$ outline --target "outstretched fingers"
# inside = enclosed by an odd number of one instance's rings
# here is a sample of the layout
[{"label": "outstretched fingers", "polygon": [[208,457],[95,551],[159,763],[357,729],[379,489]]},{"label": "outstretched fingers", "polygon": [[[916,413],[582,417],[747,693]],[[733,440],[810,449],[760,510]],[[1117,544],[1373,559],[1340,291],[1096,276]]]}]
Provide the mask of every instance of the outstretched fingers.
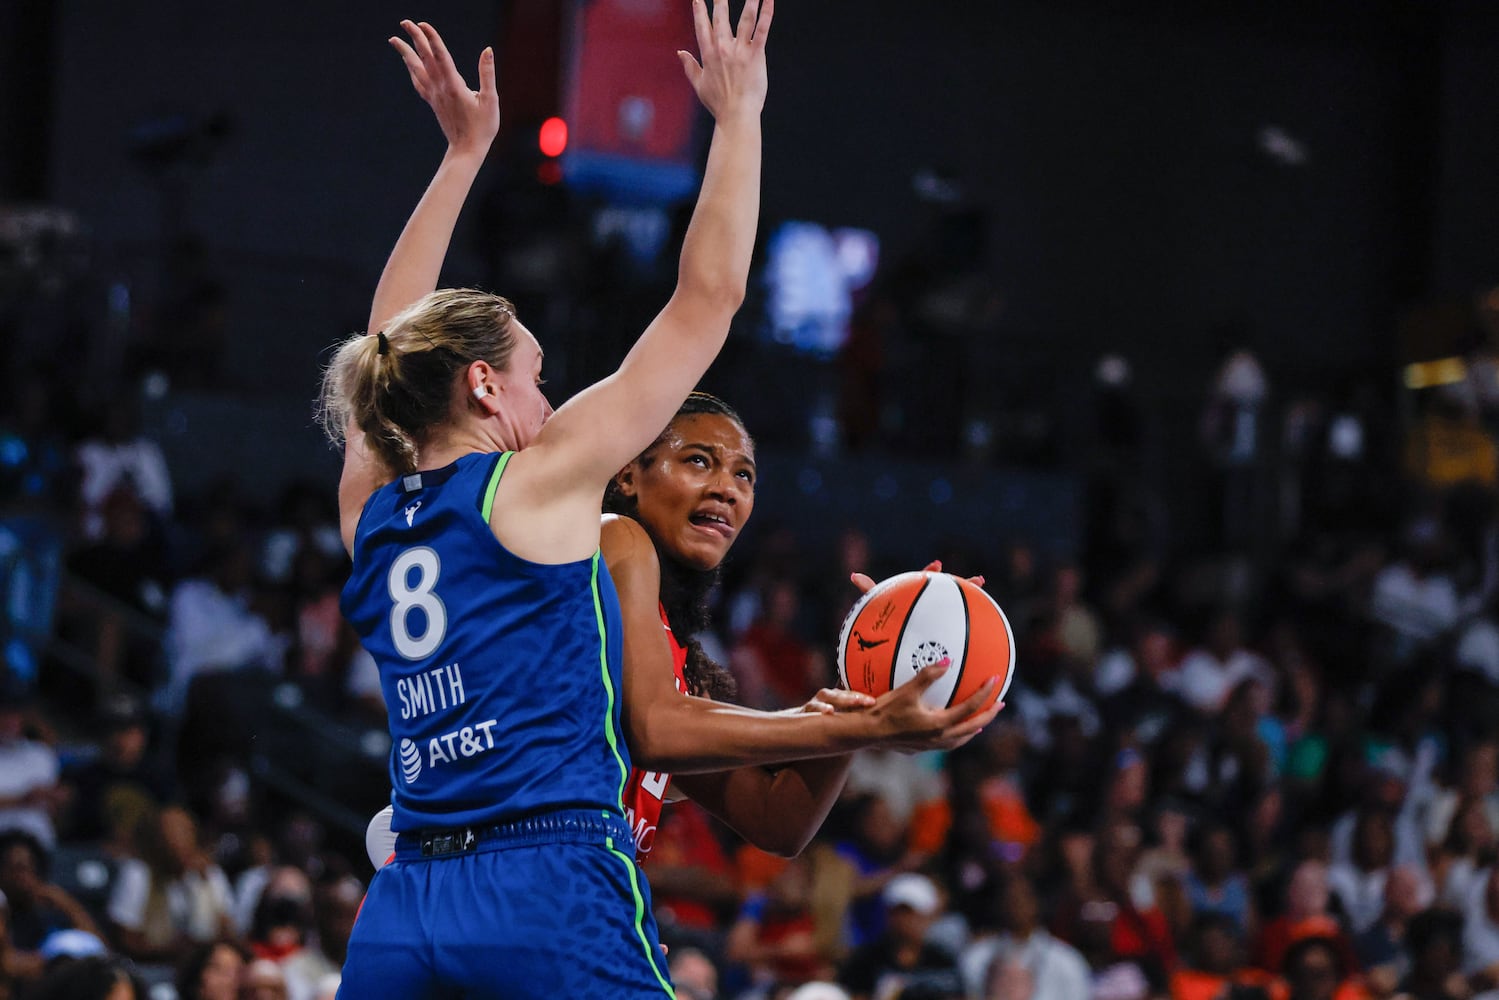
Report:
[{"label": "outstretched fingers", "polygon": [[440,35],[434,27],[428,22],[419,22],[418,26],[428,43],[437,62],[445,68],[454,66],[452,59]]},{"label": "outstretched fingers", "polygon": [[429,92],[430,82],[420,58],[413,48],[400,38],[392,36],[388,41],[401,57],[415,89],[425,99]]},{"label": "outstretched fingers", "polygon": [[946,724],[944,728],[944,736],[973,735],[994,719],[1004,704],[996,699],[994,704],[986,708],[982,707],[989,698],[993,697],[999,679],[991,676],[978,690],[958,704],[951,706],[944,712]]},{"label": "outstretched fingers", "polygon": [[774,13],[774,0],[763,0],[758,6],[758,15],[755,23],[752,41],[755,46],[763,49],[767,39]]},{"label": "outstretched fingers", "polygon": [[712,18],[713,29],[716,40],[722,46],[727,47],[733,40],[732,30],[729,24],[729,5],[728,0],[715,0]]},{"label": "outstretched fingers", "polygon": [[[693,0],[693,8],[694,26],[698,48],[700,58],[706,59],[709,52],[714,48],[714,34],[706,4],[707,0]],[[719,0],[720,5],[727,0]]]},{"label": "outstretched fingers", "polygon": [[434,61],[434,56],[429,38],[418,25],[409,20],[403,20],[400,25],[412,39],[412,46],[424,66],[432,65]]},{"label": "outstretched fingers", "polygon": [[736,39],[742,43],[748,44],[753,38],[759,4],[758,0],[745,0],[735,35]]}]

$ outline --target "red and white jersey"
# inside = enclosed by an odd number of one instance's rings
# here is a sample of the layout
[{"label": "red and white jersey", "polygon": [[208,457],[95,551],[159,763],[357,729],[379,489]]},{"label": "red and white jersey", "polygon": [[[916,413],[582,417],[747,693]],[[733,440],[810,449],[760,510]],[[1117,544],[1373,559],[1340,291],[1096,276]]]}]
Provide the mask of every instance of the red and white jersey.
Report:
[{"label": "red and white jersey", "polygon": [[[632,771],[623,795],[626,817],[634,837],[637,861],[643,861],[652,849],[671,777],[669,773],[644,771],[637,768]],[[665,609],[661,606],[660,614],[671,651],[677,691],[687,693],[684,672],[688,650],[677,641],[666,618]]]}]

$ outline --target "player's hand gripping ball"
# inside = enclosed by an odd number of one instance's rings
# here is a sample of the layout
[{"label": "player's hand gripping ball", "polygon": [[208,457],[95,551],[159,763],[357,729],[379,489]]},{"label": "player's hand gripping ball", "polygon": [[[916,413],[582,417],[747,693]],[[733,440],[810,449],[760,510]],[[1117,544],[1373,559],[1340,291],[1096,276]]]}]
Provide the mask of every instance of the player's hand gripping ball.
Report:
[{"label": "player's hand gripping ball", "polygon": [[948,658],[952,667],[923,694],[922,701],[933,708],[945,708],[970,696],[992,675],[1000,679],[993,696],[983,708],[1004,697],[1014,676],[1015,644],[1009,622],[997,603],[979,585],[943,572],[923,571],[900,574],[877,584],[854,605],[841,628],[837,658],[840,680],[847,688],[877,697],[915,677],[920,670]]}]

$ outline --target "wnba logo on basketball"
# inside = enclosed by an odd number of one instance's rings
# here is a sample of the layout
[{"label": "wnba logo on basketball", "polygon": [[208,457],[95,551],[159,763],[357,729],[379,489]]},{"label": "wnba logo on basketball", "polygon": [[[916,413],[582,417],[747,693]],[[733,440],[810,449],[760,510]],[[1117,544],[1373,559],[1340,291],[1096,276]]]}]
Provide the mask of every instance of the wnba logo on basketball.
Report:
[{"label": "wnba logo on basketball", "polygon": [[913,672],[936,664],[949,657],[948,651],[942,643],[934,641],[927,641],[919,644],[913,652],[910,661]]},{"label": "wnba logo on basketball", "polygon": [[421,775],[422,765],[419,749],[411,740],[402,738],[400,745],[400,757],[406,784],[412,784]]}]

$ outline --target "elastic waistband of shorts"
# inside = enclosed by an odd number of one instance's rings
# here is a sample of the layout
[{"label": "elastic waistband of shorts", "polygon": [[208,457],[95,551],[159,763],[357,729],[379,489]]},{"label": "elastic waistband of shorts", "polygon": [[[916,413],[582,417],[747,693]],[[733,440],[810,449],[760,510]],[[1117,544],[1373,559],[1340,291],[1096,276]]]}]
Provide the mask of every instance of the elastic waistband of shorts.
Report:
[{"label": "elastic waistband of shorts", "polygon": [[431,859],[553,843],[575,843],[617,846],[628,843],[633,854],[633,836],[623,815],[597,809],[550,811],[503,823],[446,828],[428,828],[400,833],[397,837],[395,855],[397,860]]}]

